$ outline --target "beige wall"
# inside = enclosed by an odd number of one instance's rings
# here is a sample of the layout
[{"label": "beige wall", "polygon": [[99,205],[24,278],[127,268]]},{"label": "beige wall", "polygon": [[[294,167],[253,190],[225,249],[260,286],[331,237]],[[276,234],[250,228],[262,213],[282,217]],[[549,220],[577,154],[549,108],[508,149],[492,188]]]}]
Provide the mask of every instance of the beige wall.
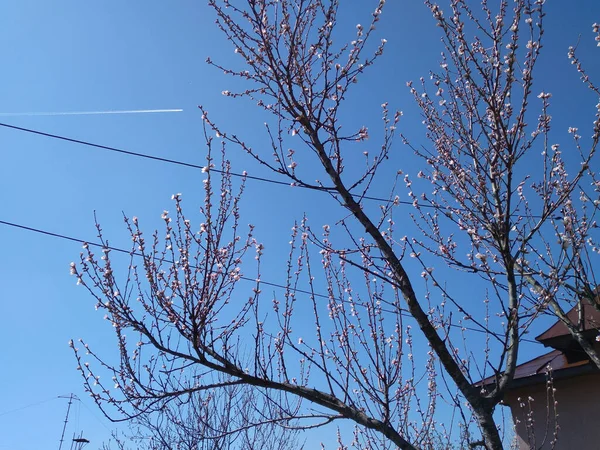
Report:
[{"label": "beige wall", "polygon": [[[600,450],[600,374],[590,374],[563,380],[554,381],[557,418],[555,417],[552,397],[547,395],[546,385],[540,385],[524,387],[511,392],[505,397],[505,402],[510,406],[515,423],[519,449],[526,449],[535,448],[544,450],[554,448],[558,450],[568,450],[572,449],[583,450]],[[533,426],[527,427],[529,408],[530,403],[532,412]],[[551,444],[558,423],[558,441],[553,448]],[[534,398],[532,402],[527,401],[529,397]],[[534,433],[527,433],[529,428]],[[525,405],[520,408],[520,403]],[[521,402],[517,400],[520,396]]]}]

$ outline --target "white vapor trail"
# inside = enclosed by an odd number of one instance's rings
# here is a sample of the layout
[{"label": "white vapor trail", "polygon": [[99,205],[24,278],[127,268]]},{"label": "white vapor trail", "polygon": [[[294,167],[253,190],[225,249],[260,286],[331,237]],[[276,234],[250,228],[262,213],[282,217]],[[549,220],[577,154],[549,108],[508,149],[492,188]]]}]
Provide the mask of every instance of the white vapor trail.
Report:
[{"label": "white vapor trail", "polygon": [[118,110],[96,111],[85,111],[63,112],[12,112],[0,112],[0,117],[31,116],[57,116],[80,115],[95,115],[118,114],[138,114],[161,113],[167,113],[182,112],[184,109],[149,109],[145,110]]}]

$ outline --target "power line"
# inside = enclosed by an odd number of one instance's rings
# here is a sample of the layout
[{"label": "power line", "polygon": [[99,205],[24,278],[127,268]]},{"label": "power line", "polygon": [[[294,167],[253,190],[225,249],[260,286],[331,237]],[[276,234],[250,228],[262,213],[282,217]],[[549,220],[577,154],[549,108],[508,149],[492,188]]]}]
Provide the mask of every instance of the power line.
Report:
[{"label": "power line", "polygon": [[[12,125],[0,122],[0,126],[5,128],[59,140],[127,155],[156,161],[196,169],[207,170],[205,166],[158,156],[154,156],[110,146],[94,143],[87,141],[41,131]],[[277,185],[281,185],[290,187],[291,183],[272,179],[233,172],[229,172],[229,175]],[[383,198],[370,196],[362,196],[364,199],[383,202],[388,202],[391,200]],[[297,185],[295,187],[319,191],[316,187]],[[208,170],[225,175],[226,171],[214,168]],[[412,201],[399,201],[397,203],[409,205],[413,205]],[[431,205],[418,205],[421,207],[434,207]]]},{"label": "power line", "polygon": [[158,161],[173,164],[199,169],[202,169],[202,166],[190,163],[175,160],[161,157],[153,156],[121,149],[115,147],[98,144],[87,141],[77,139],[55,134],[48,133],[37,130],[30,129],[4,123],[0,123],[0,126],[11,129],[37,135],[83,145],[119,153]]},{"label": "power line", "polygon": [[20,407],[8,411],[2,412],[1,411],[0,416],[2,416],[10,414],[26,409],[46,403],[60,398],[60,396],[57,396],[50,398],[33,403]]},{"label": "power line", "polygon": [[[121,248],[92,242],[74,237],[52,232],[49,231],[22,225],[11,222],[0,220],[0,224],[40,234],[74,242],[81,244],[85,243],[91,246],[108,249],[120,253],[131,255],[132,253],[130,250],[126,250]],[[329,298],[329,296],[324,294],[314,293],[310,291],[296,288],[289,288],[283,285],[261,280],[260,283],[266,285],[279,288],[292,290],[300,293],[312,295],[323,298]],[[242,276],[240,278],[246,281],[256,282],[256,280],[251,278]],[[134,253],[137,257],[142,255]]]},{"label": "power line", "polygon": [[[197,169],[206,170],[206,167],[196,164],[162,157],[154,156],[122,149],[115,147],[98,144],[87,141],[27,128],[21,127],[0,122],[0,126],[6,128],[50,138],[83,145],[136,157]],[[0,220],[0,224],[16,227],[21,229],[71,241],[81,243],[87,242],[89,245],[106,248],[122,253],[131,254],[130,251],[119,248],[90,242],[76,238],[60,234]],[[289,289],[293,291],[317,297],[329,299],[328,295],[313,292],[297,288],[292,288],[279,284],[261,280],[262,284],[283,289]],[[227,172],[232,176],[245,178],[257,181],[279,185],[290,186],[289,183],[271,179],[232,172]],[[450,326],[462,328],[472,331],[484,333],[484,330],[464,326],[456,324]],[[363,196],[364,199],[385,202],[390,200],[384,198],[369,196]],[[408,201],[396,200],[397,203],[409,205],[414,205],[414,202]],[[401,314],[406,317],[412,317],[408,311],[404,309],[400,309]],[[210,171],[225,174],[226,172],[222,170],[210,167]],[[299,187],[312,190],[319,190],[313,187],[300,185]],[[256,280],[245,277],[241,277],[242,280],[255,282]],[[434,205],[424,205],[420,204],[419,207],[429,207],[434,208]],[[528,342],[537,342],[529,339],[522,339]]]},{"label": "power line", "polygon": [[78,400],[80,405],[83,405],[86,409],[94,418],[97,421],[105,428],[109,431],[113,431],[106,425],[106,423],[97,416],[92,409],[87,406],[81,399],[76,399]]},{"label": "power line", "polygon": [[[40,131],[8,124],[0,122],[0,127],[11,129],[37,135],[105,150],[141,158],[197,169],[206,170],[222,174],[228,173],[231,176],[249,179],[262,182],[290,187],[292,186],[290,183],[272,179],[233,172],[227,172],[219,169],[213,168],[208,169],[207,167],[192,163],[162,157],[154,156],[122,149],[64,136]],[[462,210],[462,208],[452,208],[447,206],[417,203],[410,201],[395,199],[393,203],[415,206],[422,208],[428,208],[453,211],[458,210]],[[362,199],[382,202],[386,203],[391,202],[389,198],[361,195]],[[318,187],[303,185],[293,185],[295,187],[322,192]],[[532,213],[531,218],[542,218],[542,215],[533,215]]]},{"label": "power line", "polygon": [[[66,235],[36,228],[30,227],[12,222],[0,220],[0,224],[23,230],[74,242],[81,244],[85,243],[91,246],[108,249],[120,253],[131,255],[132,251],[113,246],[96,243]],[[330,299],[329,295],[314,292],[303,289],[287,286],[277,283],[262,280],[262,277],[259,283],[269,286],[309,295],[321,298]],[[480,329],[457,324],[450,324],[451,327],[458,328],[481,333],[485,333],[487,331]],[[403,308],[398,308],[399,315],[409,318],[413,318],[409,311]],[[242,275],[241,279],[245,281],[256,282],[256,280]],[[538,342],[530,339],[521,338],[521,341],[533,343]],[[382,308],[384,312],[396,313],[396,311],[387,310]],[[132,253],[136,256],[141,256],[139,253]],[[338,301],[347,302],[341,299],[337,299]]]}]

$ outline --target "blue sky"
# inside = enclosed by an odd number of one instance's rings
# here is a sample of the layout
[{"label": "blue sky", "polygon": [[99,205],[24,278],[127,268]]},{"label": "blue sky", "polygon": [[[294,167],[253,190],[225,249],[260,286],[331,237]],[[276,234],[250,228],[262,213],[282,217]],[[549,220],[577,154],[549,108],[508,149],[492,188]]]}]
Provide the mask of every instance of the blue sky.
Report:
[{"label": "blue sky", "polygon": [[[0,113],[119,110],[181,108],[182,113],[125,115],[0,117],[1,122],[134,151],[204,165],[204,150],[199,103],[209,110],[213,119],[256,145],[267,144],[262,129],[263,118],[250,103],[223,98],[221,91],[231,88],[231,80],[205,63],[206,56],[227,63],[235,54],[214,25],[214,16],[204,2],[181,0],[173,2],[108,0],[101,2],[24,0],[0,4],[1,69],[0,74]],[[69,262],[78,259],[79,244],[0,225],[2,300],[0,370],[0,450],[57,448],[68,401],[56,397],[74,392],[83,402],[71,416],[70,428],[78,421],[93,449],[109,436],[110,425],[85,395],[67,341],[81,336],[111,351],[112,334],[93,307],[93,300],[69,278]],[[127,246],[127,236],[122,224],[122,212],[139,217],[149,230],[157,226],[161,211],[170,208],[170,195],[181,192],[187,205],[195,211],[200,201],[202,175],[197,170],[119,155],[0,127],[0,176],[1,220],[94,241],[93,211],[97,213],[113,245]],[[355,106],[349,121],[377,125],[381,102],[405,111],[400,130],[419,139],[420,118],[404,84],[435,69],[441,49],[437,32],[427,9],[419,1],[388,2],[378,33],[388,40],[386,54],[358,84],[351,100]],[[592,73],[600,77],[600,59],[591,39],[591,23],[600,21],[600,4],[592,0],[547,3],[545,52],[539,68],[537,90],[552,91],[555,125],[558,130],[591,124],[594,104],[566,59],[567,49],[582,35],[580,50]],[[262,278],[276,283],[284,280],[277,262],[286,255],[290,227],[306,211],[315,227],[337,220],[344,215],[317,193],[250,182],[244,200],[244,221],[255,224],[257,236],[266,246],[267,265]],[[370,2],[343,2],[342,25],[352,31],[356,22],[367,22]],[[232,148],[229,154],[235,171],[274,178],[246,155]],[[419,170],[407,149],[398,143],[394,149],[406,172]],[[525,347],[522,360],[543,350],[535,347]],[[374,187],[374,194],[386,195],[388,184]],[[568,92],[562,89],[566,82],[576,88]]]}]

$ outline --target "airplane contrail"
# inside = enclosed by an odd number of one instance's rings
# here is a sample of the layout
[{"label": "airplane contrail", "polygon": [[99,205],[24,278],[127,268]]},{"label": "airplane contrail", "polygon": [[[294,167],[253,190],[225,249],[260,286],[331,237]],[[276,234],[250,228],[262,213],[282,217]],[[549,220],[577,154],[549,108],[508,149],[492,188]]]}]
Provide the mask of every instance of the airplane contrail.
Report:
[{"label": "airplane contrail", "polygon": [[95,111],[84,111],[62,112],[0,112],[0,117],[5,117],[12,116],[10,117],[25,116],[57,116],[80,115],[94,115],[117,114],[137,114],[160,113],[165,113],[182,112],[184,109],[149,109],[145,110],[117,110]]}]

